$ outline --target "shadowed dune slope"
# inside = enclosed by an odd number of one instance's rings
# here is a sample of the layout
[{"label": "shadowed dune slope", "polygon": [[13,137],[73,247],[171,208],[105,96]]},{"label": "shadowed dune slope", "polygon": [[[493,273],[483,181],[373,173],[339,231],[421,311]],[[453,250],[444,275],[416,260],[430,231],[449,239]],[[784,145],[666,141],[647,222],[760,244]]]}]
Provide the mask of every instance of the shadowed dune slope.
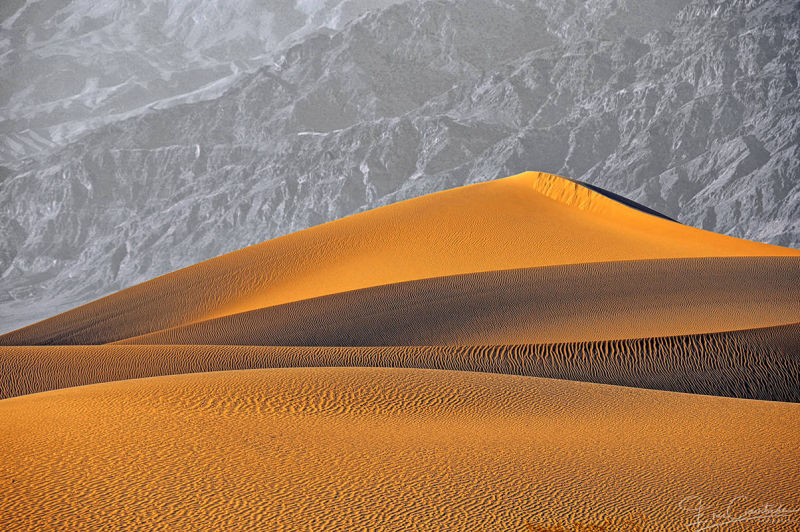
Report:
[{"label": "shadowed dune slope", "polygon": [[697,257],[800,256],[800,251],[740,240],[695,229],[632,208],[567,179],[547,174],[529,172],[517,176],[446,191],[394,204],[282,237],[192,266],[128,289],[60,315],[0,337],[1,345],[64,344],[94,344],[110,342],[233,314],[341,292],[413,280],[498,270],[596,262]]},{"label": "shadowed dune slope", "polygon": [[612,262],[475,273],[416,281],[357,290],[223,317],[130,339],[122,343],[171,344],[343,346],[408,345],[473,345],[571,342],[682,335],[764,327],[800,322],[800,257],[739,257]]},{"label": "shadowed dune slope", "polygon": [[306,347],[169,345],[37,346],[0,347],[0,399],[56,389],[111,381],[187,373],[264,368],[313,367],[397,367],[486,372],[555,378],[665,390],[755,399],[800,402],[800,324],[711,334],[589,342],[499,346]]},{"label": "shadowed dune slope", "polygon": [[[688,529],[701,503],[708,513],[734,511],[737,515],[769,505],[796,508],[800,487],[800,405],[681,394],[573,382],[465,372],[362,368],[307,368],[194,374],[72,388],[0,401],[0,488],[0,520],[5,530],[23,529],[34,523],[39,529],[64,530],[107,528],[193,530],[628,530],[670,531]],[[795,516],[784,517],[785,524],[751,514],[746,530],[797,530]]]}]

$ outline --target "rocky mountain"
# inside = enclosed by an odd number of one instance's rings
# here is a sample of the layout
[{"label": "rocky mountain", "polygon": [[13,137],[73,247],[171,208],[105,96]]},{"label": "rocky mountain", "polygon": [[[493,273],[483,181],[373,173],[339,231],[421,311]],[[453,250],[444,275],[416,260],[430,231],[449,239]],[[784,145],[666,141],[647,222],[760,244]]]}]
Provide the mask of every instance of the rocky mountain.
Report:
[{"label": "rocky mountain", "polygon": [[272,53],[305,35],[323,28],[337,29],[367,9],[389,5],[392,0],[239,0],[233,3],[216,0],[8,0],[0,8],[0,162],[7,166],[26,156],[56,149],[91,128],[157,108],[218,96],[243,73],[272,62]]},{"label": "rocky mountain", "polygon": [[33,153],[0,175],[0,322],[4,331],[157,275],[253,243],[373,207],[433,191],[534,169],[565,175],[626,196],[682,222],[731,235],[796,247],[800,246],[800,101],[797,74],[800,45],[800,4],[795,0],[557,0],[455,0],[405,2],[362,14],[338,30],[313,31],[276,52],[257,71],[242,74],[218,97],[169,105],[97,127],[58,149]]}]

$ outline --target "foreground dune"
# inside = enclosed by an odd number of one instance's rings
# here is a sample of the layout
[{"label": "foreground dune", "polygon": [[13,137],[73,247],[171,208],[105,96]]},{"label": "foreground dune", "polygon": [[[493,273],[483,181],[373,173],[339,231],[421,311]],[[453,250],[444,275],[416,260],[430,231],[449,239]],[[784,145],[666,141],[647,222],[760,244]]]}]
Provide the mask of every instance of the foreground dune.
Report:
[{"label": "foreground dune", "polygon": [[[691,395],[543,379],[463,372],[359,368],[309,368],[210,373],[118,382],[30,395],[0,402],[0,415],[6,430],[0,432],[0,485],[3,489],[0,511],[6,530],[30,526],[60,530],[104,528],[207,530],[634,530],[675,531],[710,518],[722,530],[797,530],[800,515],[755,514],[768,505],[797,510],[800,461],[800,405]],[[731,518],[711,517],[730,508]]]},{"label": "foreground dune", "polygon": [[260,244],[169,274],[0,337],[0,530],[32,529],[483,530],[800,530],[800,294],[800,251],[735,239],[686,227],[628,202],[555,175],[529,173],[391,205]]}]

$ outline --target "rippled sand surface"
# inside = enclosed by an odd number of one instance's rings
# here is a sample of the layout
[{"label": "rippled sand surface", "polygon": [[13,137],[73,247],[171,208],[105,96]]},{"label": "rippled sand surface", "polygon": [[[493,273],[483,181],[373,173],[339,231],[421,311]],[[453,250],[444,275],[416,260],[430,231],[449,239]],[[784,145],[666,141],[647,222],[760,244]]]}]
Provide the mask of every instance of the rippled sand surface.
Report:
[{"label": "rippled sand surface", "polygon": [[72,388],[1,401],[0,414],[6,429],[0,435],[4,516],[13,516],[17,524],[52,529],[114,527],[189,529],[335,530],[339,529],[524,530],[528,524],[549,530],[576,529],[616,530],[633,522],[654,530],[673,531],[692,520],[696,497],[718,510],[734,497],[746,497],[755,505],[796,501],[800,460],[800,405],[681,394],[528,377],[435,370],[356,368],[297,368],[222,372],[163,377]]},{"label": "rippled sand surface", "polygon": [[395,204],[250,247],[145,283],[0,337],[0,526],[3,530],[192,529],[320,530],[800,530],[800,251],[739,240],[695,229],[641,211],[555,175],[529,173]]},{"label": "rippled sand surface", "polygon": [[765,400],[800,402],[800,324],[708,334],[587,342],[470,346],[427,346],[311,347],[210,345],[137,345],[0,347],[0,398],[4,398],[75,386],[135,378],[224,370],[305,367],[376,367],[438,369],[497,373],[555,378],[693,393]]}]

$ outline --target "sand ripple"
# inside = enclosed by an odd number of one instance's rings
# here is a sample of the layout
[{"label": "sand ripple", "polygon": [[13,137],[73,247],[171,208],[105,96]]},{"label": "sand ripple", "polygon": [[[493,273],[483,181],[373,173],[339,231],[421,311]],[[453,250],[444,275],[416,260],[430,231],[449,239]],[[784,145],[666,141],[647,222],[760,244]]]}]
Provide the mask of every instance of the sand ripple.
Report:
[{"label": "sand ripple", "polygon": [[[686,529],[695,515],[681,506],[702,500],[710,511],[722,512],[733,499],[736,513],[770,504],[796,508],[800,463],[800,405],[697,396],[563,381],[465,372],[361,368],[308,368],[210,373],[128,381],[70,389],[0,401],[0,488],[0,514],[5,530],[37,529],[302,530],[638,530],[671,531]],[[746,530],[796,530],[799,525],[764,521],[748,522]]]},{"label": "sand ripple", "polygon": [[281,347],[269,346],[133,345],[26,347],[0,347],[0,397],[8,397],[79,385],[135,378],[209,371],[266,368],[328,366],[371,366],[442,369],[499,373],[568,379],[591,382],[734,397],[800,402],[800,324],[784,326],[722,333],[639,339],[502,346]]}]

